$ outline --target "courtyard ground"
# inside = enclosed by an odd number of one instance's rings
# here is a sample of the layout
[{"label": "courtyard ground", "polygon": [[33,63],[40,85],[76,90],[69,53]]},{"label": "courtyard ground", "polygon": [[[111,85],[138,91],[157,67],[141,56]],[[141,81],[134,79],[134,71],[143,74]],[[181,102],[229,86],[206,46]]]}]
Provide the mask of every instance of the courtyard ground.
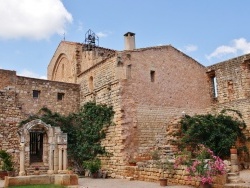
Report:
[{"label": "courtyard ground", "polygon": [[[99,179],[83,178],[79,178],[79,184],[78,188],[158,188],[162,187],[158,183],[139,181],[131,181],[124,179]],[[250,170],[242,170],[240,174],[241,179],[247,183],[249,186],[250,184]],[[169,188],[191,188],[191,186],[172,185],[173,186],[166,186]],[[2,188],[4,185],[4,180],[0,180],[0,188]]]}]

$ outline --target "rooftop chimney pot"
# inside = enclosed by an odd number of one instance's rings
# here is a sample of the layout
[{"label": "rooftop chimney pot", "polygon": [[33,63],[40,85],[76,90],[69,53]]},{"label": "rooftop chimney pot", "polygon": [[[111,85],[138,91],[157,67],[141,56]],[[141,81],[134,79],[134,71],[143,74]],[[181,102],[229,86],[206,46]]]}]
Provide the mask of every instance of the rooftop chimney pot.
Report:
[{"label": "rooftop chimney pot", "polygon": [[134,50],[135,48],[135,33],[129,32],[128,32],[124,34],[125,46],[125,50]]}]

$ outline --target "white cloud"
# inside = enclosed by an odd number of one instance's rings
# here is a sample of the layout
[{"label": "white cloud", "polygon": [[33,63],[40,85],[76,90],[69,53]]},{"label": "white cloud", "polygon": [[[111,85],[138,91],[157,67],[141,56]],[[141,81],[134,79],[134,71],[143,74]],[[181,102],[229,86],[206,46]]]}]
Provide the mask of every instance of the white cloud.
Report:
[{"label": "white cloud", "polygon": [[238,39],[234,39],[231,43],[231,45],[223,45],[216,48],[214,52],[213,52],[209,55],[205,56],[210,60],[212,58],[220,58],[226,55],[233,54],[235,55],[238,54],[250,53],[250,42],[246,42],[248,41],[244,38],[240,38]]},{"label": "white cloud", "polygon": [[47,76],[42,75],[44,76],[42,76],[30,71],[26,69],[23,70],[19,72],[17,72],[17,75],[27,77],[36,78],[43,79],[47,79]]},{"label": "white cloud", "polygon": [[106,32],[99,32],[95,34],[100,38],[103,38],[108,36],[110,33]]},{"label": "white cloud", "polygon": [[83,24],[80,20],[78,23],[78,26],[77,31],[83,31]]},{"label": "white cloud", "polygon": [[189,45],[185,46],[185,51],[188,52],[192,52],[197,50],[199,48],[195,45]]},{"label": "white cloud", "polygon": [[67,11],[61,1],[62,0],[0,0],[0,23],[1,27],[0,32],[0,38],[4,39],[23,38],[35,39],[37,40],[44,39],[48,39],[52,35],[56,33],[61,35],[65,32],[65,28],[67,23],[71,23],[73,19],[71,14]]}]

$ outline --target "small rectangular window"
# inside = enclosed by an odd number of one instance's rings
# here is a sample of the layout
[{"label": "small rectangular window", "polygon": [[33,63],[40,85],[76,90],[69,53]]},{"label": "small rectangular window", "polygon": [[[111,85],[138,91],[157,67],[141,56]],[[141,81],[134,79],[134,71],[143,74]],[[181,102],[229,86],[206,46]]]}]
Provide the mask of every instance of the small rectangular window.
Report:
[{"label": "small rectangular window", "polygon": [[38,90],[33,90],[33,98],[39,98],[40,94],[40,91]]},{"label": "small rectangular window", "polygon": [[129,65],[127,65],[127,71],[126,74],[127,72],[126,76],[128,80],[129,79],[131,78],[131,64]]},{"label": "small rectangular window", "polygon": [[58,93],[57,95],[57,99],[58,101],[62,101],[64,98],[64,93]]},{"label": "small rectangular window", "polygon": [[151,70],[150,72],[151,82],[154,82],[155,80],[155,71]]}]

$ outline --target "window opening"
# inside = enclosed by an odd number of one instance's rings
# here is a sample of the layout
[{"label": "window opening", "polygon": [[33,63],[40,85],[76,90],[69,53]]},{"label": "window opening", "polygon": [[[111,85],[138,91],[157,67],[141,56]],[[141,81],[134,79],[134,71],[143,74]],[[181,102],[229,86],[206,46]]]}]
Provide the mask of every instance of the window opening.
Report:
[{"label": "window opening", "polygon": [[217,80],[215,76],[214,76],[210,79],[212,79],[213,93],[215,99],[216,98],[218,97],[218,93],[217,88],[218,90],[217,84]]},{"label": "window opening", "polygon": [[151,82],[154,82],[155,80],[155,71],[151,70],[150,72]]},{"label": "window opening", "polygon": [[33,90],[33,98],[39,98],[40,94],[40,91],[38,90]]},{"label": "window opening", "polygon": [[127,74],[126,75],[127,79],[130,79],[131,77],[131,66],[133,65],[129,64],[131,65],[127,65]]},{"label": "window opening", "polygon": [[89,79],[89,88],[90,92],[93,92],[94,87],[93,83],[93,79],[92,75]]},{"label": "window opening", "polygon": [[60,101],[64,99],[64,95],[66,94],[62,93],[58,93],[57,96],[57,100]]}]

